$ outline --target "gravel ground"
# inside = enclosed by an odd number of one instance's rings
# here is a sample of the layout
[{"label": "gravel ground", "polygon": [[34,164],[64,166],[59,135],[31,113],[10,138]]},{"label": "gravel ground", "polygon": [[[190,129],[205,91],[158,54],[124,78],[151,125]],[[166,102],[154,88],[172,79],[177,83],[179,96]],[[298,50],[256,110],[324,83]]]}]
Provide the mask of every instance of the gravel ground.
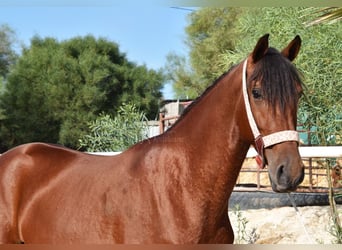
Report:
[{"label": "gravel ground", "polygon": [[[258,209],[238,210],[238,212],[234,212],[230,208],[229,215],[235,233],[235,237],[237,240],[238,230],[238,225],[237,214],[240,213],[241,219],[239,221],[245,220],[247,223],[244,228],[245,236],[250,237],[253,235],[257,236],[254,243],[259,244],[332,244],[334,241],[334,237],[329,232],[331,227],[330,206],[306,206],[304,207],[298,207],[299,212],[297,213],[293,207],[284,207],[269,209]],[[342,221],[342,205],[338,205],[338,210],[340,213],[340,218]],[[243,244],[247,242],[239,242]]]}]

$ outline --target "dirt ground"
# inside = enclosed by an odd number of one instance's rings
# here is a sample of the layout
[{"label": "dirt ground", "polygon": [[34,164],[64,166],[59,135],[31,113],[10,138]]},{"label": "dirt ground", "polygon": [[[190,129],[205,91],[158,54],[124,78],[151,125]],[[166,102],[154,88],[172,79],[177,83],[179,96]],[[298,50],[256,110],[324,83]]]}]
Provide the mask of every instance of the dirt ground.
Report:
[{"label": "dirt ground", "polygon": [[[254,236],[258,236],[256,238],[255,244],[331,244],[334,242],[334,238],[329,231],[331,227],[330,206],[307,206],[305,207],[298,207],[299,213],[292,207],[285,207],[270,209],[259,209],[243,210],[239,211],[241,218],[247,222],[244,228],[246,238],[251,238],[253,230],[255,230]],[[237,212],[230,211],[229,215],[235,234],[235,238],[237,238],[238,232]],[[340,218],[342,221],[342,205],[338,205],[338,210],[340,213]]]}]

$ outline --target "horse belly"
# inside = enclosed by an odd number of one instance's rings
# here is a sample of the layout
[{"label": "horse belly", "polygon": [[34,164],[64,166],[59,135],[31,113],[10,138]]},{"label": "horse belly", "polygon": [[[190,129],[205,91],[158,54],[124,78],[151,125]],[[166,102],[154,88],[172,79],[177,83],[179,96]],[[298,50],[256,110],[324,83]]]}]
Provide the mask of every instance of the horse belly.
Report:
[{"label": "horse belly", "polygon": [[118,203],[106,202],[104,197],[93,203],[84,204],[81,200],[76,207],[74,202],[66,202],[61,204],[51,201],[45,203],[37,202],[30,210],[22,224],[22,232],[24,243],[68,243],[96,244],[111,243],[127,243],[131,244],[161,242],[165,243],[168,241],[162,238],[162,233],[159,229],[159,220],[150,214],[146,214],[145,218],[141,217],[141,207],[137,206],[121,197],[117,199]]},{"label": "horse belly", "polygon": [[[21,234],[25,243],[108,243],[113,243],[115,240],[112,233],[113,229],[112,219],[106,217],[106,216],[99,205],[88,203],[86,204],[81,200],[77,206],[74,201],[54,202],[52,198],[45,202],[41,202],[37,201],[26,214],[21,223]],[[77,201],[77,197],[73,198]]]}]

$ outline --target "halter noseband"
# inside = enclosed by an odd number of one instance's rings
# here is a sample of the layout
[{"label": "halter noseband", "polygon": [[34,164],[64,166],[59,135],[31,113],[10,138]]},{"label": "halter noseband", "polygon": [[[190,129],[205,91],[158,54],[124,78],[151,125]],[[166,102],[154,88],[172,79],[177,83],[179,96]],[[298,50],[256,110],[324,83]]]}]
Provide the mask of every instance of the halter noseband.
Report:
[{"label": "halter noseband", "polygon": [[242,82],[243,96],[244,98],[245,106],[249,123],[254,136],[255,144],[255,148],[258,154],[259,160],[257,157],[257,161],[264,169],[265,165],[264,149],[273,145],[288,141],[294,141],[299,142],[299,133],[294,130],[287,130],[276,132],[266,136],[262,136],[259,131],[252,113],[248,95],[247,88],[246,78],[247,64],[247,59],[243,63]]}]

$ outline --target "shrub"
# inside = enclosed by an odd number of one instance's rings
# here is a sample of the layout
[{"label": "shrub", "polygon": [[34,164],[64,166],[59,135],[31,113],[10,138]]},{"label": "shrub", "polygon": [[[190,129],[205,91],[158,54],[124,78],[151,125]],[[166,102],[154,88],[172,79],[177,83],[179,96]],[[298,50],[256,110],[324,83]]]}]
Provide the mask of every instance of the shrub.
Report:
[{"label": "shrub", "polygon": [[90,134],[83,136],[79,141],[80,147],[90,152],[108,152],[115,151],[113,152],[121,151],[142,140],[147,138],[147,119],[144,112],[139,111],[137,107],[133,104],[123,104],[119,109],[117,114],[113,119],[110,115],[102,113],[96,120],[89,123]]}]

